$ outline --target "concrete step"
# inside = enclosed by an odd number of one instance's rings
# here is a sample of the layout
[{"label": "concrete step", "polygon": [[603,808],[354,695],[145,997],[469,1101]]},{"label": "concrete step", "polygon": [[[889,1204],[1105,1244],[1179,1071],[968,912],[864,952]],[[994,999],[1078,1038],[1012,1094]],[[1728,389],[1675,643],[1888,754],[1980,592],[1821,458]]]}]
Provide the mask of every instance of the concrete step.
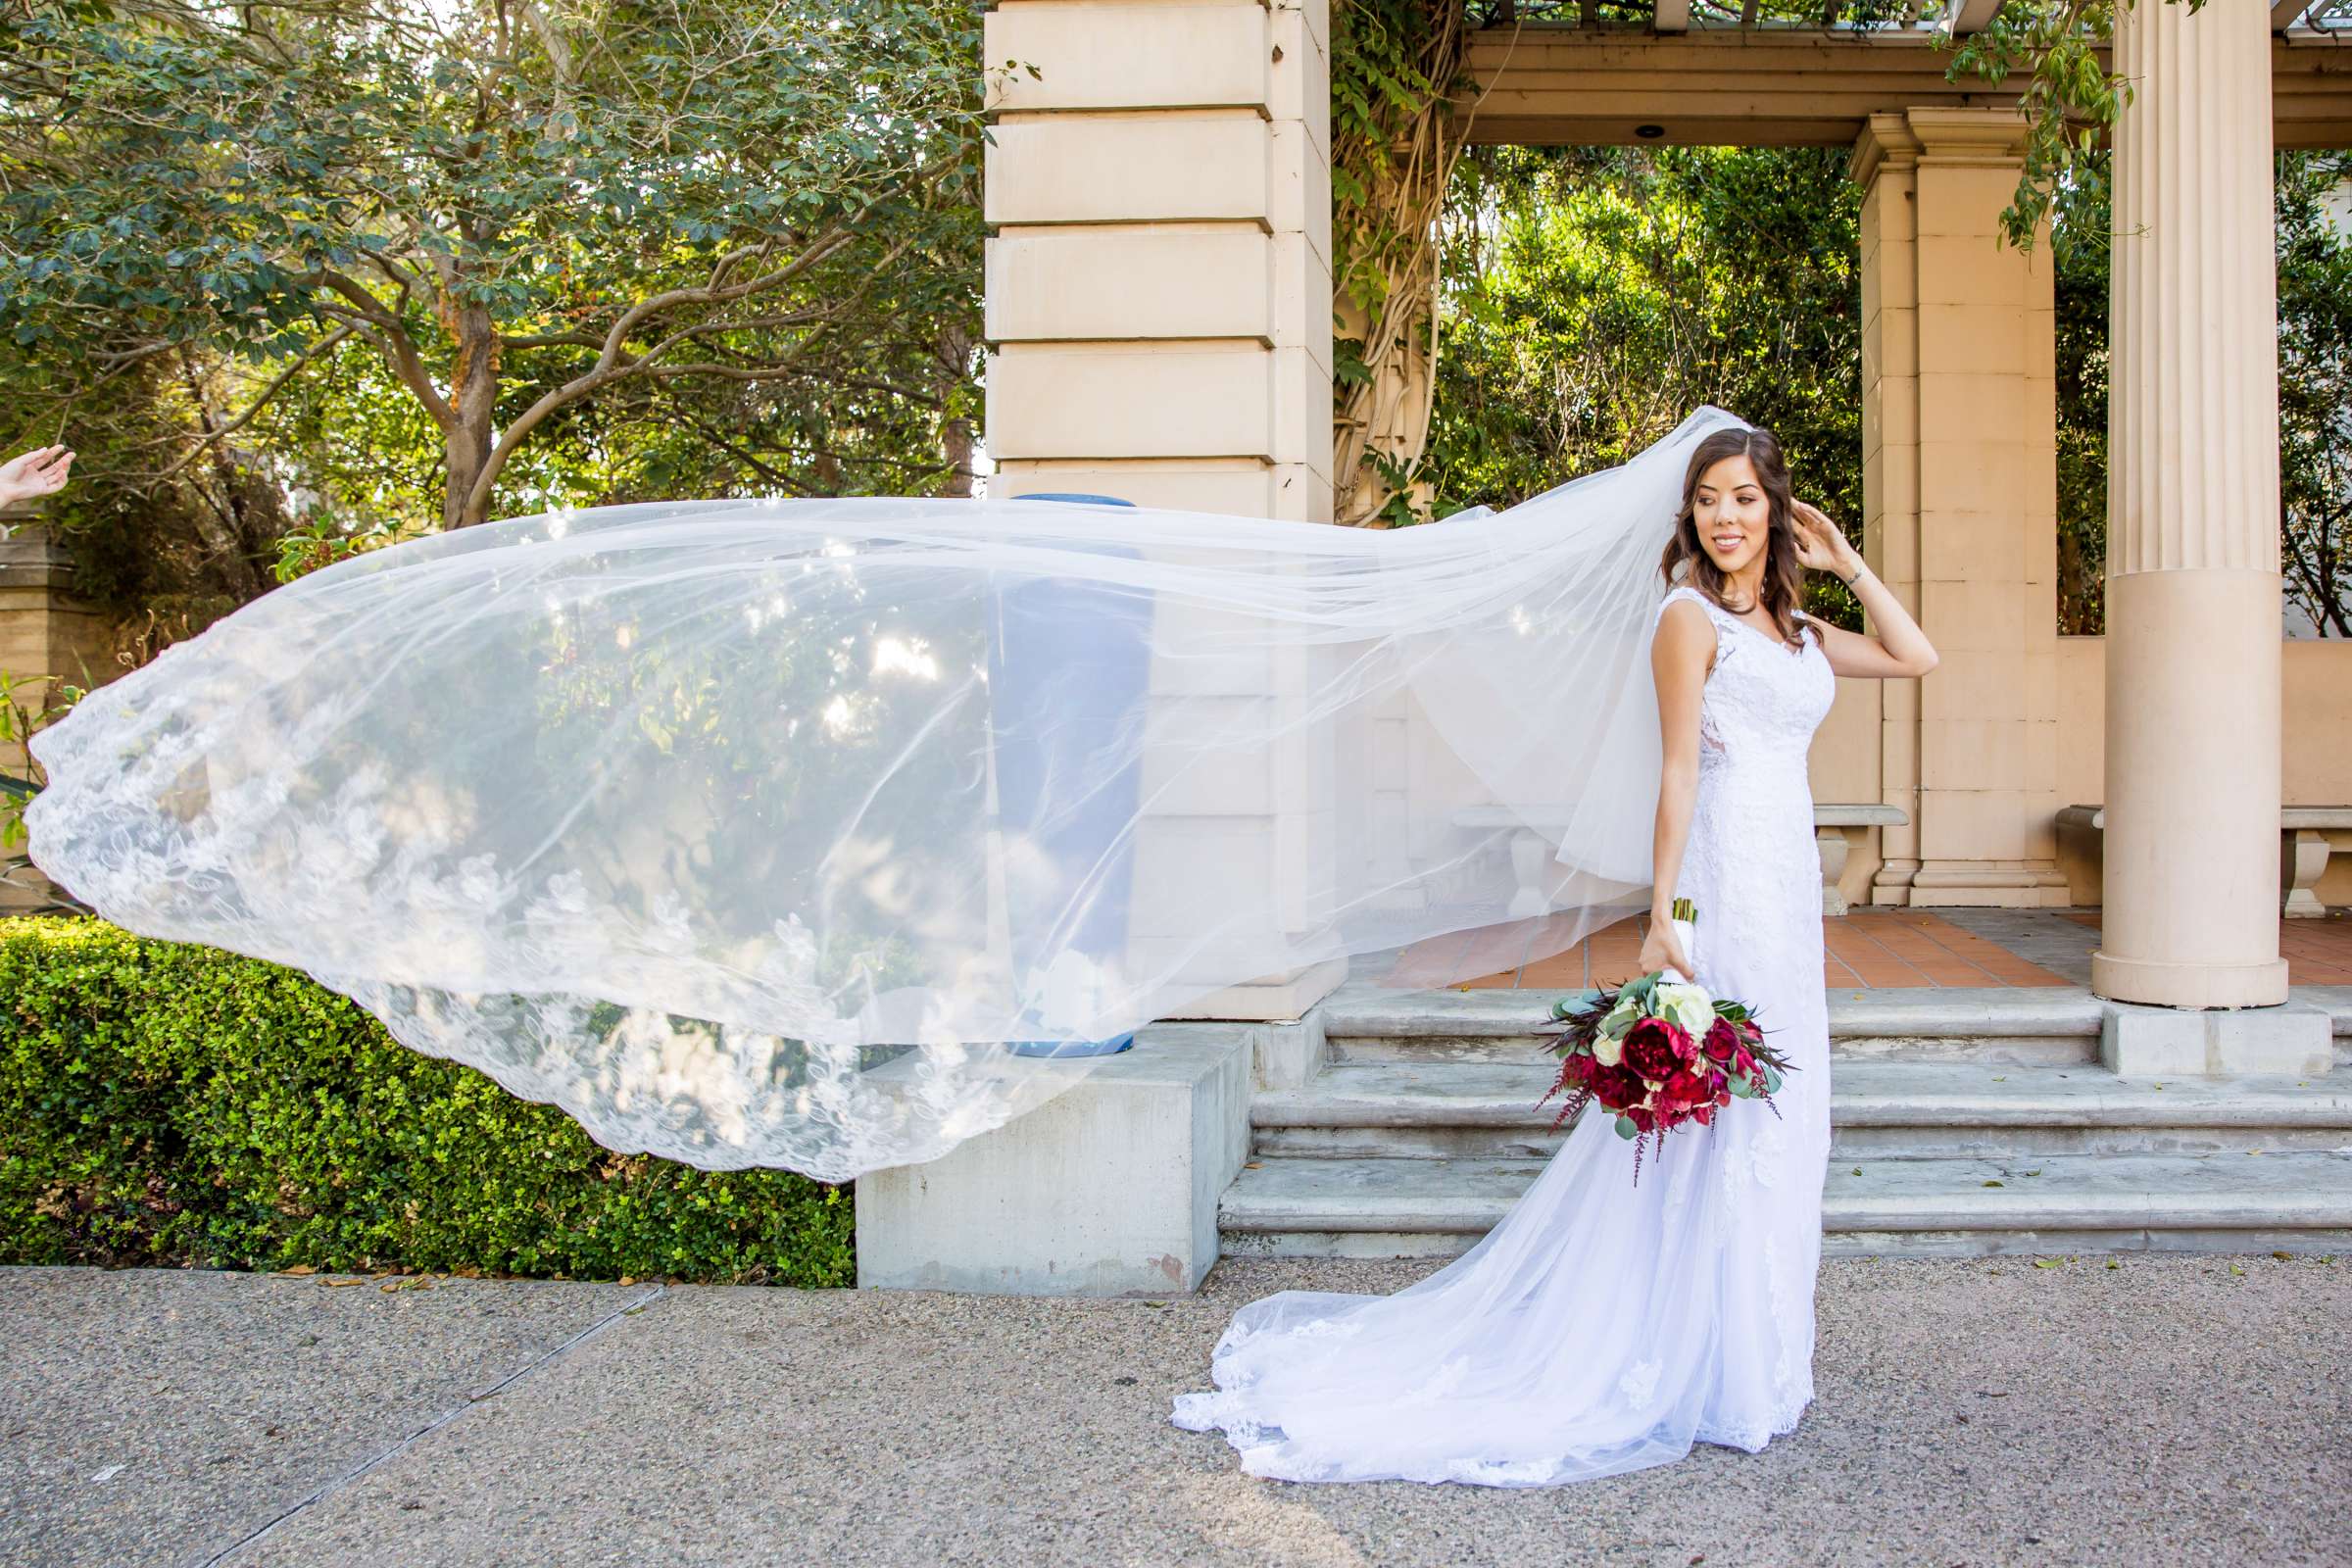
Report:
[{"label": "concrete step", "polygon": [[[1870,991],[1835,990],[1828,994],[1833,1056],[1839,1059],[1894,1061],[1966,1060],[2020,1065],[2063,1065],[2097,1061],[2102,1004],[2083,988],[1951,988]],[[1319,1010],[1333,1062],[1527,1061],[1543,1050],[1538,1032],[1559,992],[1502,989],[1422,991],[1389,990],[1351,982],[1328,999]]]},{"label": "concrete step", "polygon": [[[2330,1073],[2315,1080],[2236,1079],[2127,1080],[2093,1064],[2021,1065],[1964,1059],[1911,1060],[1836,1060],[1831,1067],[1834,1156],[1974,1157],[1996,1153],[2241,1153],[2247,1150],[2333,1149],[2352,1143],[2352,1074]],[[1351,1060],[1328,1068],[1303,1088],[1258,1092],[1252,1102],[1253,1151],[1271,1157],[1449,1159],[1548,1158],[1569,1133],[1550,1130],[1563,1100],[1537,1103],[1554,1079],[1554,1057],[1538,1060]]]},{"label": "concrete step", "polygon": [[[2257,1153],[2167,1154],[2055,1154],[1990,1158],[1865,1158],[1831,1162],[1824,1190],[1825,1251],[1837,1255],[1977,1255],[2011,1252],[2335,1250],[2352,1247],[2352,1148]],[[1538,1159],[1359,1159],[1268,1157],[1244,1170],[1219,1206],[1226,1255],[1341,1256],[1442,1256],[1461,1252],[1499,1220],[1544,1167]]]}]

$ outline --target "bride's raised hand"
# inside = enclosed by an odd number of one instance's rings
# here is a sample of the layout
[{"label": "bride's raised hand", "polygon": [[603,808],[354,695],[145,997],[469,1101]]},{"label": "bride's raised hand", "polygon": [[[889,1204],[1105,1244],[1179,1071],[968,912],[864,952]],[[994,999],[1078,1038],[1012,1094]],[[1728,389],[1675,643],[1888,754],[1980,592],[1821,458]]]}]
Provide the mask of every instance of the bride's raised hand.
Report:
[{"label": "bride's raised hand", "polygon": [[1791,498],[1791,517],[1799,564],[1806,568],[1831,572],[1849,582],[1861,568],[1862,562],[1838,526],[1818,509],[1805,502]]}]

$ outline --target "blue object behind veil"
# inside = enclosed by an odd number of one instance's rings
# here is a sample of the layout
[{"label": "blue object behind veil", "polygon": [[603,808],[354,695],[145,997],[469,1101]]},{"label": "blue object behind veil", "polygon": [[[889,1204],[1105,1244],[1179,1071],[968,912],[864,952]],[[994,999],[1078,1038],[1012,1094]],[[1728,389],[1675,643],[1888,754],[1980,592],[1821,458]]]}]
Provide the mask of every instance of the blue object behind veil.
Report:
[{"label": "blue object behind veil", "polygon": [[[1150,674],[1151,597],[1087,579],[1049,579],[1028,582],[994,595],[989,670],[1000,825],[1023,835],[1063,874],[1047,898],[1053,908],[1078,910],[1054,927],[1013,917],[1013,973],[1028,974],[1038,949],[1065,950],[1114,963],[1126,949],[1135,844],[1125,830],[1137,810],[1141,772],[1128,748],[1101,742],[1141,719]],[[1100,1041],[1015,1040],[1006,1045],[1017,1055],[1064,1057],[1109,1054],[1131,1048],[1135,1035],[1132,1030]],[[1133,507],[1122,498],[1077,493],[1042,493],[1012,499]],[[1105,545],[1102,553],[1135,558],[1131,548]]]}]

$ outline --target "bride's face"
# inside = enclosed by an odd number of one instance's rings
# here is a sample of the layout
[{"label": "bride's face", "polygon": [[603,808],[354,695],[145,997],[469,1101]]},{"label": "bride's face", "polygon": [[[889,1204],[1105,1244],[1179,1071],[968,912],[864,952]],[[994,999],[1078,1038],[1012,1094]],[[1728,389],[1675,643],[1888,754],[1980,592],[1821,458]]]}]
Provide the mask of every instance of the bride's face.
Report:
[{"label": "bride's face", "polygon": [[1767,547],[1769,530],[1769,501],[1750,461],[1745,455],[1736,455],[1718,461],[1701,473],[1692,495],[1692,515],[1701,546],[1720,570],[1735,575],[1757,560]]}]

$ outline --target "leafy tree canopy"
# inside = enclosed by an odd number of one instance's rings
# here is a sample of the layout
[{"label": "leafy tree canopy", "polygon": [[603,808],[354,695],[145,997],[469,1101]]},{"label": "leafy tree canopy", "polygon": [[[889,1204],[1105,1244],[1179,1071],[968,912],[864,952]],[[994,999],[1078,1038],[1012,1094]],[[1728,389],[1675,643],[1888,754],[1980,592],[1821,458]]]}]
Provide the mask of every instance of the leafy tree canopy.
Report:
[{"label": "leafy tree canopy", "polygon": [[[717,0],[27,0],[0,51],[0,323],[26,367],[58,370],[74,397],[177,361],[197,404],[220,365],[236,368],[225,398],[191,421],[150,484],[194,466],[276,403],[334,384],[395,399],[368,414],[373,435],[426,438],[445,525],[480,521],[529,473],[533,445],[594,464],[599,441],[629,420],[736,427],[749,473],[766,468],[745,424],[844,391],[903,402],[937,425],[962,418],[976,317],[980,120],[977,15],[952,0],[811,0],[760,9]],[[357,397],[313,405],[313,422],[351,416]],[[746,412],[746,389],[773,385],[783,399]]]}]

